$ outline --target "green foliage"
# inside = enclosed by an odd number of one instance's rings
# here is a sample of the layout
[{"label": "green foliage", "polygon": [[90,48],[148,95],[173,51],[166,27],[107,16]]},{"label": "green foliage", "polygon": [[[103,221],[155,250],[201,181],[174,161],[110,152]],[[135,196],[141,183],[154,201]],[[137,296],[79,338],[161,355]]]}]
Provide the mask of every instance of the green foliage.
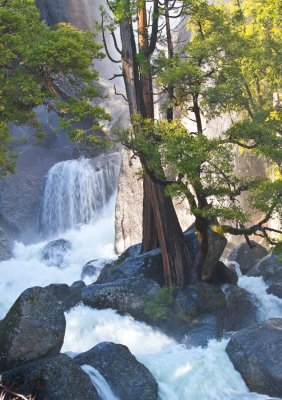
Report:
[{"label": "green foliage", "polygon": [[[61,23],[53,27],[48,27],[44,22],[40,21],[40,16],[35,4],[35,0],[10,0],[0,3],[0,118],[1,122],[0,133],[1,137],[0,148],[0,176],[11,170],[11,163],[7,149],[7,126],[10,121],[19,125],[28,123],[36,125],[34,106],[41,104],[48,99],[54,99],[52,106],[56,111],[58,108],[67,110],[68,117],[77,122],[83,118],[88,117],[96,127],[102,119],[109,119],[109,117],[101,107],[92,104],[92,98],[97,96],[98,92],[91,84],[92,80],[97,78],[97,74],[92,64],[93,58],[102,58],[101,46],[95,42],[95,35],[90,32],[85,32],[65,23]],[[75,95],[63,100],[56,104],[55,100],[59,97],[60,92],[57,85],[57,81],[61,76],[66,78]],[[83,92],[78,93],[77,88],[79,81],[79,86],[83,86]]]},{"label": "green foliage", "polygon": [[170,311],[174,301],[173,293],[173,289],[165,287],[158,290],[158,291],[153,297],[146,301],[145,309],[144,310],[146,315],[154,320],[160,320],[166,317],[169,311]]},{"label": "green foliage", "polygon": [[[238,196],[243,192],[249,192],[250,206],[255,210],[263,212],[268,219],[274,213],[282,219],[282,180],[281,176],[282,144],[282,104],[274,101],[274,94],[282,91],[282,67],[281,58],[282,50],[281,11],[282,5],[280,0],[247,0],[211,3],[206,0],[186,0],[184,10],[188,17],[188,28],[192,33],[192,40],[176,51],[174,57],[169,59],[162,50],[154,60],[154,72],[156,81],[160,91],[167,92],[169,87],[173,89],[173,95],[163,107],[177,107],[181,115],[194,120],[195,129],[188,130],[181,120],[175,120],[171,122],[145,120],[138,116],[132,119],[133,129],[122,136],[122,141],[126,144],[145,160],[145,169],[157,180],[163,182],[169,195],[185,196],[189,200],[191,212],[197,217],[205,218],[212,224],[217,225],[217,220],[233,222],[233,226],[245,226],[248,222],[248,215],[241,210]],[[263,158],[268,165],[276,171],[275,177],[257,178],[251,176],[236,176],[234,172],[234,158],[235,146],[251,152]],[[219,132],[213,139],[204,135],[204,120],[210,120],[224,113],[229,113],[233,120],[223,133]],[[160,157],[164,168],[168,166],[173,178],[170,182],[164,177],[159,164]]]}]

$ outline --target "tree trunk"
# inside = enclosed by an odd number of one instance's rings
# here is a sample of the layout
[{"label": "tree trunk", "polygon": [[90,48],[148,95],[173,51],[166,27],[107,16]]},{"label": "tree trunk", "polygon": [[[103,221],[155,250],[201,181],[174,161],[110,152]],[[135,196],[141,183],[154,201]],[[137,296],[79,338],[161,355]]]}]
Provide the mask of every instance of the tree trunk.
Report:
[{"label": "tree trunk", "polygon": [[[164,278],[166,286],[177,286],[181,288],[192,279],[190,271],[192,263],[190,256],[172,201],[171,197],[165,195],[165,187],[159,183],[155,182],[149,174],[145,174],[143,184],[144,189],[143,212],[143,227],[142,250],[144,253],[160,246],[163,262]],[[154,109],[152,87],[152,78],[150,70],[150,58],[149,53],[152,49],[152,42],[149,46],[146,10],[146,3],[140,0],[138,11],[138,39],[139,51],[145,60],[145,65],[139,66],[137,61],[136,54],[136,44],[133,31],[131,17],[126,17],[121,21],[120,26],[122,49],[122,62],[124,79],[131,117],[136,113],[140,113],[142,117],[154,119]],[[157,26],[154,26],[151,37],[157,33]],[[141,158],[141,161],[146,171],[146,161]],[[158,2],[154,0],[155,7],[158,7]]]}]

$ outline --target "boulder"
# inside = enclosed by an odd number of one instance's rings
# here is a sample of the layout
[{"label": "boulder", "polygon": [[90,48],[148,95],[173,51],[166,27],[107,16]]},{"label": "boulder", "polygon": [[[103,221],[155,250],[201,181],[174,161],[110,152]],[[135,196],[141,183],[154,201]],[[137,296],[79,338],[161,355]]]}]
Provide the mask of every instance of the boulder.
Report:
[{"label": "boulder", "polygon": [[63,311],[56,300],[50,294],[49,290],[39,287],[33,287],[23,292],[0,323],[0,372],[37,359],[44,356],[58,354],[63,344],[66,323]]},{"label": "boulder", "polygon": [[[227,244],[227,239],[222,235],[212,231],[211,229],[208,229],[208,240],[209,244],[208,253],[205,262],[203,266],[202,275],[202,279],[207,282],[210,279],[214,272],[217,264]],[[196,253],[197,249],[197,241],[195,233],[194,223],[189,229],[184,232],[185,237],[187,245],[189,249],[192,259],[193,259]]]},{"label": "boulder", "polygon": [[127,400],[131,399],[138,400],[157,400],[158,386],[156,380],[150,372],[144,365],[137,361],[126,346],[109,342],[103,342],[94,347],[90,350],[75,357],[74,360],[78,365],[89,365],[97,369],[106,380],[115,394],[119,397],[120,400]]},{"label": "boulder", "polygon": [[119,279],[129,279],[141,276],[152,279],[160,285],[164,284],[163,270],[162,263],[162,258],[160,250],[156,249],[144,254],[139,254],[140,246],[136,245],[131,247],[124,252],[117,260],[110,264],[105,265],[98,278],[96,283],[102,283],[113,282]]},{"label": "boulder", "polygon": [[11,242],[7,236],[5,232],[1,227],[0,229],[0,262],[8,259],[12,257],[12,247],[13,247]]},{"label": "boulder", "polygon": [[199,340],[197,345],[205,345],[209,339],[215,338],[219,339],[223,333],[224,323],[226,312],[226,303],[224,295],[221,290],[214,286],[203,282],[193,285],[191,285],[177,294],[175,300],[170,318],[170,329],[174,332],[174,336],[179,339],[184,336],[185,338],[186,343],[189,335],[202,329],[206,332],[203,335],[203,339]]},{"label": "boulder", "polygon": [[[136,319],[146,322],[160,329],[178,340],[182,340],[190,329],[208,324],[205,328],[211,333],[205,336],[221,338],[223,330],[225,315],[226,303],[223,292],[215,286],[204,283],[192,285],[181,291],[175,291],[162,287],[163,282],[162,275],[162,261],[159,249],[134,257],[124,258],[124,254],[112,264],[105,265],[96,283],[85,287],[82,291],[82,300],[85,305],[99,309],[112,308],[123,314],[130,314]],[[200,341],[204,345],[208,340]]]},{"label": "boulder", "polygon": [[234,247],[229,257],[229,261],[234,261],[239,263],[241,271],[243,275],[247,273],[252,267],[254,267],[259,260],[267,255],[268,253],[267,249],[255,241],[251,241],[252,247],[251,249],[247,242],[242,243],[239,245]]},{"label": "boulder", "polygon": [[227,303],[227,308],[225,326],[226,331],[237,331],[244,328],[248,327],[253,326],[258,323],[258,319],[257,312],[258,308],[256,304],[257,301],[255,296],[248,292],[244,289],[234,285],[230,285],[224,290]]},{"label": "boulder", "polygon": [[267,290],[267,293],[270,294],[271,294],[281,299],[282,299],[282,285],[272,284],[271,284]]},{"label": "boulder", "polygon": [[238,281],[238,277],[236,271],[231,267],[226,266],[223,262],[219,261],[215,266],[214,271],[211,277],[209,278],[208,283],[216,285],[229,284],[231,284],[236,285]]},{"label": "boulder", "polygon": [[86,285],[83,281],[78,281],[69,286],[66,284],[51,284],[43,289],[48,292],[49,296],[55,301],[57,302],[58,307],[62,309],[63,312],[69,311],[70,309],[74,307],[81,302],[81,295],[82,291]]},{"label": "boulder", "polygon": [[188,348],[197,347],[201,346],[202,347],[207,347],[209,340],[215,339],[219,339],[220,335],[218,334],[216,317],[210,314],[209,314],[198,317],[191,327],[189,327],[184,337],[181,342]]},{"label": "boulder", "polygon": [[135,318],[141,320],[146,320],[145,308],[147,300],[150,298],[161,288],[155,281],[144,277],[140,276],[132,279],[120,279],[116,281],[103,284],[93,284],[86,287],[82,290],[82,300],[84,304],[93,308],[101,309],[112,308],[116,310],[121,314],[130,314]]},{"label": "boulder", "polygon": [[233,335],[226,349],[226,351],[235,368],[242,376],[250,390],[256,392],[266,394],[270,396],[282,397],[282,319],[270,319],[256,326],[244,329]]},{"label": "boulder", "polygon": [[55,400],[53,399],[68,400],[72,399],[79,400],[100,400],[99,396],[88,375],[70,358],[64,354],[57,355],[59,356],[45,358],[34,362],[29,363],[3,373],[2,378],[3,384],[7,387],[11,387],[17,392],[27,395],[31,395],[38,400]]},{"label": "boulder", "polygon": [[248,271],[247,276],[262,276],[266,283],[270,285],[271,284],[278,284],[282,285],[282,266],[281,255],[269,254],[261,259],[252,269]]},{"label": "boulder", "polygon": [[41,260],[45,262],[47,265],[61,267],[63,263],[65,255],[67,251],[71,250],[71,244],[68,240],[62,239],[58,239],[50,242],[46,245],[45,245],[41,251]]},{"label": "boulder", "polygon": [[100,259],[96,259],[90,261],[83,266],[81,274],[81,280],[85,280],[87,278],[91,278],[89,279],[93,282],[96,280],[100,273],[102,268],[109,263],[106,261]]}]

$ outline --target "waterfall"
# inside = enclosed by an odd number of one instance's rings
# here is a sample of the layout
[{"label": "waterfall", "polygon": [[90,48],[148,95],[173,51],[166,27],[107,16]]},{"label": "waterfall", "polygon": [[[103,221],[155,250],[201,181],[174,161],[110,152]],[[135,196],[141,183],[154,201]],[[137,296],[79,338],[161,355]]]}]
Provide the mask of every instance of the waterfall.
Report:
[{"label": "waterfall", "polygon": [[102,375],[93,367],[89,365],[82,365],[81,367],[89,376],[99,395],[101,399],[102,400],[120,400],[113,393],[110,387]]},{"label": "waterfall", "polygon": [[70,160],[61,162],[56,164],[49,170],[46,181],[40,215],[40,231],[43,237],[51,237],[82,224],[94,223],[97,219],[100,212],[115,191],[120,168],[120,163],[121,159],[120,154],[115,153],[110,155],[100,156],[93,160],[83,158],[76,160]]}]

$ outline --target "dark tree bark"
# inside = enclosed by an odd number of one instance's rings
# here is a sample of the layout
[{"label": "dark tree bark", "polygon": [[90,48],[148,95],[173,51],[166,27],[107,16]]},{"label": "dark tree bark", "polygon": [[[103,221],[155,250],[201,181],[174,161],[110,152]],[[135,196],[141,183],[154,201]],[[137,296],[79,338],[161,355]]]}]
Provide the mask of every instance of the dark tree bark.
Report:
[{"label": "dark tree bark", "polygon": [[[171,197],[165,195],[165,186],[155,181],[151,175],[145,172],[143,183],[144,190],[143,213],[143,228],[142,251],[147,252],[159,246],[162,254],[165,285],[183,287],[184,284],[197,279],[191,273],[192,262],[172,201]],[[138,48],[144,62],[141,66],[137,60],[137,49],[130,12],[125,13],[125,16],[120,23],[120,30],[122,46],[122,61],[123,73],[129,107],[131,116],[138,112],[142,117],[154,119],[153,86],[150,64],[150,58],[156,47],[158,28],[158,0],[153,1],[153,18],[150,39],[148,35],[148,25],[145,1],[139,0],[137,16],[138,24]],[[146,159],[141,156],[141,162],[146,172]],[[130,2],[128,1],[127,6],[130,10]],[[134,134],[138,134],[138,129]]]}]

